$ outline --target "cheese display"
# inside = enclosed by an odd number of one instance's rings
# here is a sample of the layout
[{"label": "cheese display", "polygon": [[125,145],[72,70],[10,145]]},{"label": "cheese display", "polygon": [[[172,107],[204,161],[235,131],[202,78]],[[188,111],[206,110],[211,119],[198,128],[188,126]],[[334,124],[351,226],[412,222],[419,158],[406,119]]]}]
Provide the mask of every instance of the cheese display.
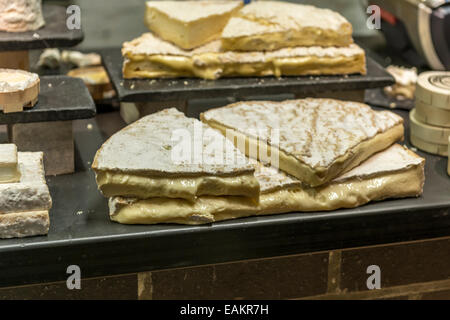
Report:
[{"label": "cheese display", "polygon": [[305,47],[285,48],[268,52],[257,51],[251,52],[222,51],[220,40],[210,42],[193,50],[184,50],[168,42],[161,39],[150,33],[146,33],[138,38],[123,44],[122,53],[124,58],[123,73],[123,78],[160,78],[197,77],[207,79],[217,79],[223,77],[255,76],[310,75],[366,74],[365,53],[358,45],[352,44],[346,47]]},{"label": "cheese display", "polygon": [[147,1],[145,21],[150,30],[164,40],[169,41],[184,49],[191,49],[204,44],[210,41],[218,39],[223,29],[232,15],[238,11],[243,5],[243,1],[226,1],[209,0],[205,1]]},{"label": "cheese display", "polygon": [[18,170],[18,166],[17,147],[13,144],[0,144],[0,184],[6,183],[17,182],[20,180],[20,171]]},{"label": "cheese display", "polygon": [[318,186],[326,183],[361,163],[375,153],[388,147],[397,141],[402,139],[404,134],[403,119],[399,116],[389,111],[376,112],[365,104],[328,99],[310,99],[289,100],[281,102],[261,101],[252,101],[240,102],[223,107],[209,110],[201,115],[202,121],[225,134],[231,134],[246,142],[238,147],[251,157],[257,157],[261,160],[261,152],[256,153],[251,150],[268,150],[267,154],[279,154],[279,168],[310,186]]},{"label": "cheese display", "polygon": [[109,203],[111,220],[125,224],[150,224],[161,223],[202,224],[254,215],[276,214],[297,211],[322,211],[356,207],[372,201],[390,198],[415,197],[422,193],[424,181],[424,159],[418,156],[411,151],[399,145],[394,145],[373,156],[355,168],[326,185],[315,188],[306,187],[297,180],[274,168],[257,164],[255,174],[261,186],[261,193],[257,205],[252,200],[241,197],[199,197],[194,203],[181,199],[154,198],[145,200],[117,197],[112,198]]},{"label": "cheese display", "polygon": [[417,78],[417,68],[412,68],[410,69],[391,65],[385,69],[393,76],[395,80],[395,84],[384,88],[384,92],[389,96],[396,99],[401,100],[410,99],[414,99],[415,90],[416,86]]},{"label": "cheese display", "polygon": [[40,86],[39,76],[37,74],[15,69],[0,69],[0,108],[4,113],[17,112],[23,111],[23,107],[32,107],[37,103]]},{"label": "cheese display", "polygon": [[221,38],[224,50],[249,51],[258,51],[275,50],[288,47],[311,46],[319,46],[326,47],[331,46],[346,47],[353,43],[352,34],[352,26],[345,18],[338,13],[327,9],[322,9],[311,6],[279,1],[253,1],[248,5],[244,6],[238,13],[236,17],[231,18],[223,31]]},{"label": "cheese display", "polygon": [[259,192],[259,185],[254,175],[254,166],[249,164],[245,156],[217,131],[210,128],[195,119],[186,117],[183,113],[171,108],[145,117],[132,124],[115,134],[105,142],[96,155],[92,167],[96,173],[97,184],[102,193],[107,197],[118,196],[138,197],[143,199],[153,197],[181,198],[193,201],[197,197],[203,195],[233,195],[258,198]]},{"label": "cheese display", "polygon": [[13,32],[23,32],[36,30],[44,26],[45,22],[42,13],[42,0],[0,0],[0,31]]},{"label": "cheese display", "polygon": [[43,165],[43,152],[18,152],[17,163],[20,174],[20,178],[18,182],[0,183],[0,238],[22,237],[26,236],[43,235],[48,233],[49,225],[49,211],[52,206],[52,200],[45,179],[45,175]]}]

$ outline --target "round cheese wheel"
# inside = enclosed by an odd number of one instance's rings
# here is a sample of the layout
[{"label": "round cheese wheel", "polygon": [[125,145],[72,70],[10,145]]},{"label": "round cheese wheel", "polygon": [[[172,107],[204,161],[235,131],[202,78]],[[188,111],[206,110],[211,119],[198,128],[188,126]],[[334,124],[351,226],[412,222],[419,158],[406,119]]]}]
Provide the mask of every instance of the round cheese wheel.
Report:
[{"label": "round cheese wheel", "polygon": [[450,72],[432,71],[428,72],[425,72],[419,75],[416,86],[416,91],[415,95],[416,101],[421,101],[428,105],[439,108],[450,110]]},{"label": "round cheese wheel", "polygon": [[409,113],[411,135],[433,144],[447,145],[450,134],[450,128],[446,128],[442,127],[429,125],[419,121],[416,116],[416,110],[414,109]]},{"label": "round cheese wheel", "polygon": [[421,101],[417,100],[415,103],[416,117],[420,122],[426,123],[432,125],[444,127],[450,127],[450,110],[438,108],[429,105]]},{"label": "round cheese wheel", "polygon": [[449,152],[447,143],[446,145],[443,145],[430,143],[419,138],[411,134],[410,137],[410,141],[412,145],[423,151],[433,154],[444,156],[448,156]]}]

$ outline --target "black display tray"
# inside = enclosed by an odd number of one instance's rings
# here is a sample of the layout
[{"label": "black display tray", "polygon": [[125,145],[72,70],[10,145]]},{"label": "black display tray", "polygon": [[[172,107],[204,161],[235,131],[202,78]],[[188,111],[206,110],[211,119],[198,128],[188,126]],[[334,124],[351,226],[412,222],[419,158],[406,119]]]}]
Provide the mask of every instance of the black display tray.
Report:
[{"label": "black display tray", "polygon": [[80,29],[69,30],[66,25],[66,21],[68,17],[66,11],[66,7],[54,5],[43,5],[43,13],[46,24],[45,26],[35,31],[23,32],[6,32],[0,31],[0,51],[11,51],[50,48],[59,47],[71,47],[81,43],[84,37],[82,30]]},{"label": "black display tray", "polygon": [[190,78],[172,79],[123,79],[122,74],[123,59],[119,49],[101,50],[104,65],[117,92],[120,101],[134,102],[139,101],[157,101],[184,100],[202,98],[233,97],[239,98],[244,96],[267,95],[285,93],[302,94],[328,91],[355,90],[388,86],[394,83],[393,77],[371,58],[367,56],[367,75],[329,76],[315,76],[283,77],[279,78],[269,77],[227,78],[215,80],[207,80]]},{"label": "black display tray", "polygon": [[95,116],[96,112],[96,106],[87,88],[81,79],[65,76],[45,76],[40,78],[40,91],[37,104],[32,108],[26,108],[23,112],[3,113],[0,109],[0,124],[7,124],[37,122],[62,121],[91,118]]},{"label": "black display tray", "polygon": [[[301,253],[429,238],[450,235],[450,179],[446,172],[447,158],[417,152],[426,158],[424,193],[422,197],[375,202],[358,208],[337,210],[332,212],[296,213],[244,218],[200,226],[169,225],[165,224],[149,226],[135,225],[125,225],[109,222],[107,200],[98,192],[93,172],[90,168],[95,152],[110,135],[124,126],[118,112],[98,115],[95,119],[73,121],[76,150],[76,174],[50,177],[48,181],[53,200],[50,231],[48,236],[19,239],[0,240],[0,287],[31,283],[67,280],[66,267],[74,264],[80,266],[83,277],[90,277],[119,274],[268,257]],[[407,111],[394,111],[404,117],[406,128],[408,124]]]}]

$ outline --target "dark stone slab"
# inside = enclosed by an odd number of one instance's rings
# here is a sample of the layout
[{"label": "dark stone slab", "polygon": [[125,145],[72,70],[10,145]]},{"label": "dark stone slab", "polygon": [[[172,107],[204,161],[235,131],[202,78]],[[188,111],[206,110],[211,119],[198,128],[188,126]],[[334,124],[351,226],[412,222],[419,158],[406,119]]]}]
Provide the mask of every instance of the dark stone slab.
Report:
[{"label": "dark stone slab", "polygon": [[365,95],[365,103],[370,104],[376,106],[392,109],[398,108],[396,109],[411,110],[414,106],[414,100],[408,99],[400,100],[387,96],[384,92],[382,88],[376,88],[372,89],[366,90]]},{"label": "dark stone slab", "polygon": [[38,103],[33,108],[25,109],[21,112],[9,113],[4,113],[0,110],[0,124],[8,124],[37,122],[62,121],[90,118],[94,117],[96,113],[96,109],[95,104],[87,88],[81,79],[74,78],[66,76],[45,76],[40,78],[40,91]]},{"label": "dark stone slab", "polygon": [[[297,213],[244,218],[200,226],[167,225],[123,225],[109,221],[107,200],[99,193],[91,166],[95,153],[106,139],[125,125],[117,113],[100,114],[94,119],[74,121],[75,153],[76,172],[71,175],[49,177],[48,182],[53,201],[53,207],[50,212],[51,224],[49,235],[22,239],[0,240],[0,287],[33,283],[66,280],[66,267],[75,263],[80,266],[84,277],[92,277],[139,272],[271,257],[301,253],[423,239],[450,235],[450,180],[446,172],[447,158],[427,154],[419,151],[418,154],[426,158],[424,194],[418,198],[399,199],[374,202],[358,208],[337,210],[331,212]],[[408,112],[396,110],[404,119],[408,133]],[[409,140],[407,135],[405,139],[407,146]]]},{"label": "dark stone slab", "polygon": [[102,50],[103,62],[121,101],[133,102],[138,101],[153,101],[186,100],[196,98],[238,97],[261,95],[266,95],[286,93],[300,94],[330,91],[353,90],[382,87],[393,84],[395,80],[381,66],[369,57],[367,57],[367,75],[329,76],[307,76],[283,77],[279,78],[269,77],[226,78],[215,80],[207,80],[190,78],[178,79],[130,79],[124,80],[122,76],[122,69],[123,59],[119,49],[111,49],[109,50]]},{"label": "dark stone slab", "polygon": [[[66,13],[66,7],[53,5],[43,5],[43,14],[46,23],[44,27],[35,31],[23,32],[16,33],[10,32],[4,32],[0,31],[0,47],[2,51],[7,51],[26,50],[59,47],[72,47],[83,41],[84,36],[82,30],[69,30],[66,25],[67,14]],[[36,33],[38,37],[34,36]]]}]

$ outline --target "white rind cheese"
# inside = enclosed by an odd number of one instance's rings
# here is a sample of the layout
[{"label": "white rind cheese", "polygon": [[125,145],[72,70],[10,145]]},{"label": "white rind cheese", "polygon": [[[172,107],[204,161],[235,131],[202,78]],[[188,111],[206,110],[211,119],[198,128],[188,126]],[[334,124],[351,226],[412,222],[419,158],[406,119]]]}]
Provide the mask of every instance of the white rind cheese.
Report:
[{"label": "white rind cheese", "polygon": [[0,0],[0,31],[13,32],[23,32],[36,30],[44,26],[45,22],[42,13],[42,0]]}]

